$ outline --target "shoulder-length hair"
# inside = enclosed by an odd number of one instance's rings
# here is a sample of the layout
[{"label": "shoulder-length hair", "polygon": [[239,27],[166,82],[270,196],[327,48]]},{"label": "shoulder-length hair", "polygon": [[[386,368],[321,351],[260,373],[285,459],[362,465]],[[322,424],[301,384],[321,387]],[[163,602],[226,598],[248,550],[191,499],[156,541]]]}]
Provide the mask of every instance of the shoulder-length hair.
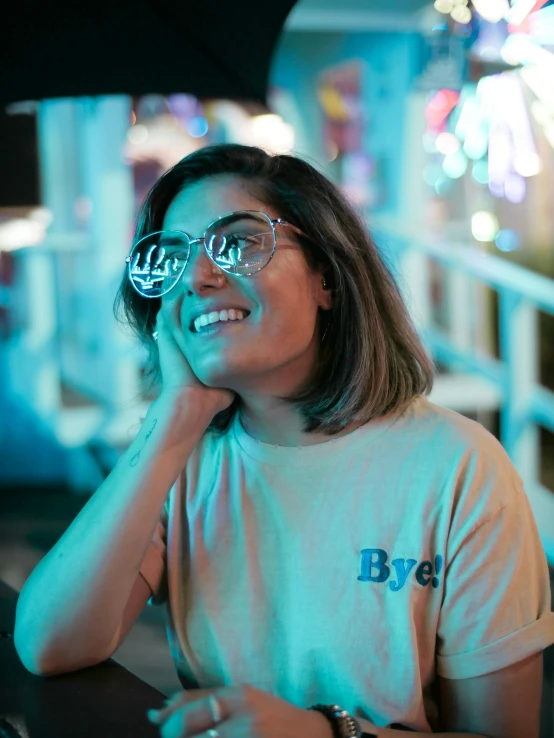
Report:
[{"label": "shoulder-length hair", "polygon": [[[363,423],[404,408],[418,395],[430,392],[433,382],[433,365],[420,340],[406,308],[395,280],[376,247],[365,225],[336,186],[304,160],[290,155],[270,155],[258,148],[233,144],[223,144],[203,148],[184,158],[159,179],[148,194],[138,216],[135,240],[161,229],[167,209],[178,193],[194,183],[219,175],[234,175],[243,179],[249,192],[263,203],[274,208],[278,215],[301,229],[309,238],[298,238],[308,264],[314,270],[322,271],[333,293],[332,311],[320,311],[321,328],[329,329],[320,349],[318,363],[307,380],[293,395],[281,399],[295,406],[305,420],[304,431],[334,435],[353,423]],[[159,380],[159,360],[157,346],[152,336],[161,299],[144,299],[134,291],[125,272],[114,305],[116,317],[122,307],[126,320],[148,350],[151,378]],[[225,432],[242,404],[238,394],[231,406],[214,417],[207,430]]]}]

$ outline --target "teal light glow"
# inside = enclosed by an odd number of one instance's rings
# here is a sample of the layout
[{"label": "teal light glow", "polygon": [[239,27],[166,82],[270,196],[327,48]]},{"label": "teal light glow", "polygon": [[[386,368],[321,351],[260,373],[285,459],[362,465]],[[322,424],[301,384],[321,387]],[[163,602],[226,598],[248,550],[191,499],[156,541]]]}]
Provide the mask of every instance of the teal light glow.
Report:
[{"label": "teal light glow", "polygon": [[504,252],[508,252],[516,250],[519,246],[519,236],[513,229],[503,229],[498,232],[495,239],[495,243],[498,249]]},{"label": "teal light glow", "polygon": [[459,151],[445,156],[443,164],[443,172],[449,177],[453,179],[457,179],[463,176],[467,169],[468,161],[466,157],[462,151]]},{"label": "teal light glow", "polygon": [[488,134],[482,125],[476,125],[468,131],[463,147],[464,153],[471,159],[477,160],[486,155],[488,147]]},{"label": "teal light glow", "polygon": [[488,172],[488,161],[483,159],[478,161],[474,162],[472,169],[472,175],[475,181],[479,183],[484,185],[488,183],[489,179]]},{"label": "teal light glow", "polygon": [[190,135],[195,138],[200,138],[206,135],[209,127],[208,122],[205,117],[198,116],[191,119],[190,120],[187,125],[187,130]]},{"label": "teal light glow", "polygon": [[436,194],[440,196],[444,196],[448,194],[452,188],[453,180],[447,177],[443,174],[437,179],[434,186]]}]

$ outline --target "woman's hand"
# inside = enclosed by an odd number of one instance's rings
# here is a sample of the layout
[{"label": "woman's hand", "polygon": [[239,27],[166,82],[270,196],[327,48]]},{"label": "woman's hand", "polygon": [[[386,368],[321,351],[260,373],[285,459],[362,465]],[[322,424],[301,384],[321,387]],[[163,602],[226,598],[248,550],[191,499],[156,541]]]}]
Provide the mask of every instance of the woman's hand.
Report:
[{"label": "woman's hand", "polygon": [[[149,711],[148,718],[160,727],[160,737],[165,738],[185,738],[191,736],[207,738],[209,729],[216,729],[219,738],[332,738],[332,728],[325,716],[318,712],[299,708],[288,702],[249,685],[241,687],[233,687],[185,691],[174,696],[169,702],[167,707],[159,711]],[[215,726],[213,722],[209,699],[214,694],[222,710],[222,720]]]},{"label": "woman's hand", "polygon": [[214,415],[230,406],[235,398],[235,393],[227,389],[211,388],[202,383],[194,373],[182,350],[171,333],[161,310],[157,314],[156,325],[157,339],[162,377],[162,395],[178,396],[187,391],[191,390],[200,396],[202,400]]}]

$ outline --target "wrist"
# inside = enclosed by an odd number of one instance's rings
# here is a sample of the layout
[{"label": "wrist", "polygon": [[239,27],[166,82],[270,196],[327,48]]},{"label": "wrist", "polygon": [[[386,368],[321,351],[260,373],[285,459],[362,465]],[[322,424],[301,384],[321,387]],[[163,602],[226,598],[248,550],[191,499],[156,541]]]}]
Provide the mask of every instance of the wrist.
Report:
[{"label": "wrist", "polygon": [[334,738],[332,726],[328,719],[319,711],[308,710],[307,713],[311,721],[312,729],[308,734],[314,738]]},{"label": "wrist", "polygon": [[198,395],[193,389],[188,388],[184,390],[165,390],[150,406],[149,412],[155,413],[156,417],[160,415],[164,418],[166,426],[170,432],[175,431],[181,434],[185,429],[188,433],[196,431],[200,437],[212,420],[214,413]]}]

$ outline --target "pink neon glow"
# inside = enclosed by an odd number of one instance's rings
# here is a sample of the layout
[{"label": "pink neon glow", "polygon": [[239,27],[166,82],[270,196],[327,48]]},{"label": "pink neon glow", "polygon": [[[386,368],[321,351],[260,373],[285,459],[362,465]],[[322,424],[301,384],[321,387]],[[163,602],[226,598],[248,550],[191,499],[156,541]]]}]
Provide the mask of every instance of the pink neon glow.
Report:
[{"label": "pink neon glow", "polygon": [[425,116],[429,126],[435,129],[443,124],[447,117],[457,104],[459,99],[459,92],[448,89],[441,89],[435,94],[426,107]]},{"label": "pink neon glow", "polygon": [[529,8],[525,16],[520,23],[512,23],[508,22],[508,33],[529,33],[531,29],[531,13],[535,13],[539,10],[546,4],[547,0],[536,0],[533,6]]}]

